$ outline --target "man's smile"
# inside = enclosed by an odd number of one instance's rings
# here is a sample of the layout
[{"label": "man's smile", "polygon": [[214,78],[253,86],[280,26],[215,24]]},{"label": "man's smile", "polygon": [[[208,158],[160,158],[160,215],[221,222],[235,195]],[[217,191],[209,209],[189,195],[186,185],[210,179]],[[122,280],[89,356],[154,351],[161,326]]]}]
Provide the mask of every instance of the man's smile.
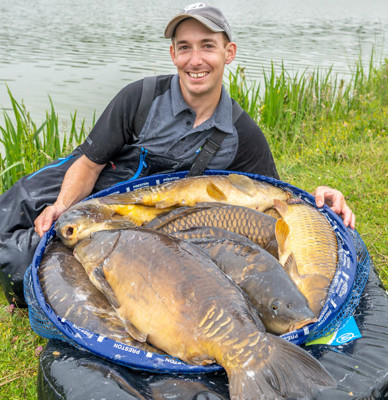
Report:
[{"label": "man's smile", "polygon": [[188,72],[188,75],[192,78],[196,79],[198,78],[202,78],[208,75],[208,72],[200,72],[196,73],[192,72]]}]

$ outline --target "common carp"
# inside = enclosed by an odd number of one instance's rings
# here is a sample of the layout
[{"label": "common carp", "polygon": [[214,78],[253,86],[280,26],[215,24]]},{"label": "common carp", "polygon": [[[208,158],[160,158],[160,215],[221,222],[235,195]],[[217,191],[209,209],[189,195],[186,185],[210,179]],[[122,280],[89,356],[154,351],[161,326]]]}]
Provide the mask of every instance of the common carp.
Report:
[{"label": "common carp", "polygon": [[145,226],[171,234],[194,227],[215,227],[224,229],[246,237],[252,241],[258,244],[274,256],[278,258],[278,247],[276,239],[275,230],[276,219],[261,212],[246,207],[217,203],[200,203],[193,207],[178,208],[164,215],[153,220]]},{"label": "common carp", "polygon": [[117,204],[108,206],[100,203],[102,198],[95,198],[78,203],[71,207],[59,217],[55,225],[57,235],[67,247],[72,247],[79,241],[96,231],[108,229],[117,229],[138,226],[148,222],[159,215],[172,210],[172,208],[162,210],[157,208],[134,204],[121,205]]},{"label": "common carp", "polygon": [[301,291],[306,297],[317,318],[326,300],[329,288],[336,271],[338,259],[338,248],[335,233],[326,218],[316,208],[304,203],[288,204],[275,200],[275,207],[283,218],[276,221],[276,235],[279,246],[279,261],[286,269]]},{"label": "common carp", "polygon": [[302,327],[317,320],[306,299],[289,276],[277,259],[264,250],[259,246],[242,236],[216,228],[211,228],[211,235],[200,236],[200,231],[208,232],[209,228],[204,230],[200,229],[178,232],[173,236],[188,240],[202,248],[222,271],[226,273],[248,296],[253,305],[258,312],[260,318],[264,324],[267,331],[277,334],[282,334]]},{"label": "common carp", "polygon": [[262,323],[255,315],[240,288],[233,282],[197,247],[163,233],[143,228],[134,228],[120,231],[102,231],[94,233],[77,244],[74,251],[76,257],[83,265],[93,283],[103,291],[122,319],[127,329],[136,339],[145,341],[186,362],[203,365],[215,362],[224,367],[228,375],[231,400],[279,400],[284,398],[309,396],[319,387],[335,386],[335,381],[318,361],[298,346],[265,332]]},{"label": "common carp", "polygon": [[243,206],[255,209],[261,211],[273,206],[273,200],[276,199],[287,201],[292,195],[280,188],[265,182],[254,180],[244,175],[234,174],[228,175],[196,176],[163,183],[158,185],[142,188],[127,193],[107,195],[100,201],[107,205],[120,204],[141,204],[163,208],[175,206],[193,206],[199,202],[217,202]]},{"label": "common carp", "polygon": [[81,328],[84,328],[92,332],[135,347],[148,351],[157,351],[149,345],[135,340],[127,333],[122,322],[115,311],[103,295],[90,281],[83,267],[74,257],[71,250],[67,248],[59,241],[55,241],[48,246],[43,257],[38,270],[38,275],[44,296],[46,301],[58,316],[65,318]]}]

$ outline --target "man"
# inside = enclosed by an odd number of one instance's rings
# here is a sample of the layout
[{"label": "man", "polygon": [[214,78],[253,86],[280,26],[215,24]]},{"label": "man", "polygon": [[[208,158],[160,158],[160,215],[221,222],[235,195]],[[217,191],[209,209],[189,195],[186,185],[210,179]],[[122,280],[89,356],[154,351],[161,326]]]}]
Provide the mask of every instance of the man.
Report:
[{"label": "man", "polygon": [[[57,218],[71,206],[92,193],[134,176],[146,176],[151,174],[186,170],[197,164],[197,156],[207,139],[213,138],[214,132],[221,133],[222,138],[219,149],[205,166],[209,169],[220,169],[254,173],[278,178],[273,157],[263,133],[253,120],[243,111],[234,122],[234,103],[224,89],[222,83],[225,65],[229,64],[235,59],[237,47],[232,38],[230,26],[219,9],[196,2],[170,20],[165,30],[165,38],[171,38],[170,54],[178,74],[156,77],[153,101],[142,129],[136,131],[136,115],[142,96],[143,80],[127,85],[110,103],[83,144],[77,150],[63,179],[51,178],[54,183],[50,199],[44,189],[40,195],[42,199],[37,207],[30,207],[37,192],[29,180],[30,188],[22,211],[12,210],[15,214],[29,217],[22,224],[14,222],[15,217],[9,216],[14,228],[3,227],[8,236],[0,237],[0,277],[3,288],[8,285],[7,276],[12,277],[18,271],[19,282],[30,261],[39,236],[43,235]],[[354,228],[355,218],[339,191],[325,187],[318,187],[315,193],[317,206],[321,207],[325,202],[343,218],[345,225]],[[37,182],[41,186],[47,183],[42,175]],[[37,235],[29,227],[33,218]],[[10,196],[6,193],[2,196],[5,203]],[[15,252],[18,257],[19,266],[15,264]],[[17,244],[11,243],[17,235]],[[12,197],[19,200],[19,193]],[[28,192],[23,187],[23,195]]]},{"label": "man", "polygon": [[[227,20],[217,8],[200,3],[195,3],[185,8],[184,12],[171,19],[165,30],[165,38],[172,38],[170,49],[171,59],[177,68],[178,76],[172,79],[171,90],[173,112],[168,123],[164,122],[163,127],[183,123],[183,117],[173,118],[184,106],[175,101],[174,95],[181,96],[188,107],[188,113],[195,116],[185,122],[191,129],[182,129],[179,133],[161,132],[163,140],[152,132],[142,132],[139,139],[152,146],[152,140],[164,146],[166,141],[189,139],[194,145],[193,133],[203,134],[203,130],[195,131],[201,125],[217,124],[216,116],[224,116],[226,110],[231,113],[231,103],[222,86],[225,65],[231,63],[236,55],[237,46],[231,39],[231,31]],[[96,154],[93,149],[97,140],[105,146],[109,140],[110,128],[117,128],[107,116],[103,116],[104,121],[97,125],[81,148],[84,154],[69,170],[65,177],[61,191],[55,204],[47,208],[35,221],[36,232],[41,235],[50,228],[52,222],[71,206],[91,193],[101,171],[124,143],[124,140],[114,147],[110,145],[108,152]],[[251,134],[256,136],[254,140],[246,141],[246,150],[238,149],[259,161],[261,165],[244,165],[240,162],[240,171],[264,174],[277,178],[277,172],[267,144],[260,130],[251,128]],[[356,218],[347,205],[343,196],[339,191],[325,187],[318,187],[315,192],[317,206],[321,207],[325,202],[344,219],[345,225],[354,228]],[[231,137],[223,143],[225,149],[229,143],[234,152],[237,138],[231,126],[218,121]],[[145,128],[154,129],[160,124],[157,111],[151,109]],[[187,152],[181,147],[175,154],[171,147],[165,146],[172,156],[193,158],[193,153]],[[230,169],[232,158],[224,165],[224,169]],[[233,156],[232,150],[225,156]],[[198,148],[193,146],[190,151],[194,151]],[[125,101],[130,101],[128,94]],[[165,106],[161,99],[161,107]],[[173,87],[179,82],[179,87]],[[121,129],[121,134],[126,134]]]}]

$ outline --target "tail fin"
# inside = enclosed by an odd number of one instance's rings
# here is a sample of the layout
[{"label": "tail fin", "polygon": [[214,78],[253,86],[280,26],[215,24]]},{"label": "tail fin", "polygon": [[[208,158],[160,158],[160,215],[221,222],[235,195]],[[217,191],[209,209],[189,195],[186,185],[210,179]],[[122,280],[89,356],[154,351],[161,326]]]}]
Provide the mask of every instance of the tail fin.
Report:
[{"label": "tail fin", "polygon": [[271,349],[270,353],[266,356],[259,354],[257,358],[254,362],[250,362],[248,367],[232,369],[234,368],[227,369],[229,381],[230,394],[231,400],[282,400],[288,398],[310,398],[313,393],[323,388],[336,387],[336,383],[334,379],[320,363],[306,351],[295,345],[282,339],[269,334],[266,334]]}]

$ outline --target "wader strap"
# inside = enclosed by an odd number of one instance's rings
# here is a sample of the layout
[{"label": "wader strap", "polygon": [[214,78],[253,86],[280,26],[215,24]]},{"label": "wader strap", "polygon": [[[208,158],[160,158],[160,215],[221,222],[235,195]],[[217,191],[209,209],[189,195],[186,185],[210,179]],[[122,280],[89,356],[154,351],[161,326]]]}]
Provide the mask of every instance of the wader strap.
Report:
[{"label": "wader strap", "polygon": [[143,86],[142,93],[139,105],[136,114],[135,113],[134,128],[136,138],[138,137],[144,125],[153,102],[155,92],[156,80],[157,76],[146,76],[143,81]]},{"label": "wader strap", "polygon": [[[210,161],[219,149],[220,148],[225,137],[226,133],[213,128],[211,136],[207,139],[200,152],[196,157],[193,164],[188,173],[187,177],[191,176],[195,176],[202,175]],[[235,101],[234,102],[232,108],[232,114],[233,126],[243,112],[243,111],[240,105]]]}]

